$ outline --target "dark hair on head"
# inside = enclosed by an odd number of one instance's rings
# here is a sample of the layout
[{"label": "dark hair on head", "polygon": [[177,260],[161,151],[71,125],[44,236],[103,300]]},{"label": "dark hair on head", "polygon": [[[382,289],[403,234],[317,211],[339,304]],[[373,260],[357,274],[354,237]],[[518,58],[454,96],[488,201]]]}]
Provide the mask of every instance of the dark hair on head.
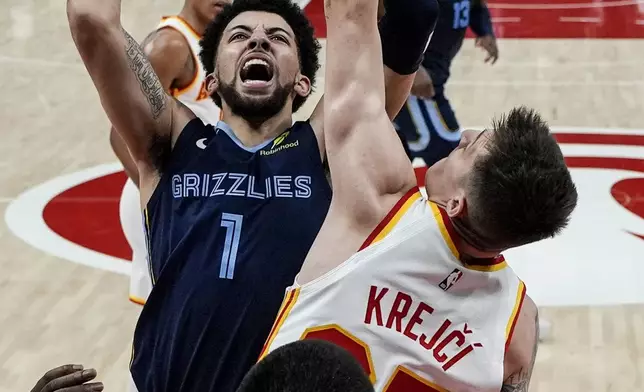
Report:
[{"label": "dark hair on head", "polygon": [[[318,57],[320,46],[314,35],[314,29],[300,7],[290,0],[234,0],[232,4],[226,6],[208,26],[200,43],[201,49],[200,57],[207,74],[214,72],[217,52],[224,30],[235,17],[244,12],[255,11],[273,13],[282,17],[293,30],[298,51],[301,73],[310,79],[312,86],[315,85],[316,73],[320,66]],[[297,95],[293,103],[293,111],[297,111],[304,103],[308,97],[304,97]],[[221,108],[221,97],[215,93],[213,99],[217,105]]]},{"label": "dark hair on head", "polygon": [[558,144],[552,135],[547,124],[536,111],[525,107],[519,107],[511,110],[507,116],[493,122],[494,131],[486,145],[489,153],[480,157],[475,164],[468,184],[467,217],[472,228],[493,244],[503,248],[521,245],[556,236],[567,226],[571,214],[577,203],[577,191]]},{"label": "dark hair on head", "polygon": [[373,386],[362,367],[349,352],[332,343],[326,341],[313,339],[298,341],[285,345],[272,352],[255,365],[246,375],[236,392],[374,392]]}]

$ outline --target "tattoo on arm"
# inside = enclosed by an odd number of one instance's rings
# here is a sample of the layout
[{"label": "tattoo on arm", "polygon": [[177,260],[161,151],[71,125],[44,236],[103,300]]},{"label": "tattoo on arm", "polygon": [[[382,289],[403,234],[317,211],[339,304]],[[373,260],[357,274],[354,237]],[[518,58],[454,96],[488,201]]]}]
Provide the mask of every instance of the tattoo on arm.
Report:
[{"label": "tattoo on arm", "polygon": [[520,369],[520,371],[512,375],[505,380],[502,386],[501,392],[527,392],[535,362],[539,339],[539,325],[538,312],[535,318],[535,336],[532,357],[529,367],[524,367]]},{"label": "tattoo on arm", "polygon": [[153,69],[141,47],[128,32],[123,29],[123,32],[126,38],[127,43],[125,48],[129,67],[135,73],[141,89],[145,96],[150,106],[152,116],[154,120],[157,120],[167,105],[167,97],[160,81]]}]

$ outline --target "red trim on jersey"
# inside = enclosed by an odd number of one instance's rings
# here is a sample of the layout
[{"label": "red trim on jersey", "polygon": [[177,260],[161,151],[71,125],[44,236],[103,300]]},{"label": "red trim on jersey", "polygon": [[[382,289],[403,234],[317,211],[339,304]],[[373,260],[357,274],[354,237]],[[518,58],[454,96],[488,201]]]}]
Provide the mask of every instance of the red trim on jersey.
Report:
[{"label": "red trim on jersey", "polygon": [[[441,215],[444,224],[450,238],[455,245],[461,238],[455,230],[450,218],[446,211],[444,209],[437,205]],[[499,254],[498,256],[491,258],[480,258],[472,259],[467,261],[467,265],[484,266],[491,266],[500,264],[506,262],[506,261],[503,255]]]},{"label": "red trim on jersey", "polygon": [[449,216],[445,210],[439,205],[437,205],[439,211],[444,225],[450,238],[452,242],[452,243],[457,244],[460,239],[460,237],[454,228],[451,220]]},{"label": "red trim on jersey", "polygon": [[505,352],[508,350],[510,345],[517,321],[519,317],[526,294],[526,286],[521,281],[521,290],[520,299],[517,307],[513,315],[514,319],[512,320],[512,324],[508,335],[506,339]]},{"label": "red trim on jersey", "polygon": [[279,329],[283,323],[291,308],[296,298],[299,291],[298,289],[294,289],[289,291],[284,300],[282,306],[264,345],[259,357],[260,361],[266,352],[269,348],[273,341]]},{"label": "red trim on jersey", "polygon": [[419,191],[418,187],[416,186],[411,189],[400,199],[383,219],[376,227],[362,244],[358,251],[360,251],[368,247],[376,238],[399,211],[408,199],[410,198]]}]

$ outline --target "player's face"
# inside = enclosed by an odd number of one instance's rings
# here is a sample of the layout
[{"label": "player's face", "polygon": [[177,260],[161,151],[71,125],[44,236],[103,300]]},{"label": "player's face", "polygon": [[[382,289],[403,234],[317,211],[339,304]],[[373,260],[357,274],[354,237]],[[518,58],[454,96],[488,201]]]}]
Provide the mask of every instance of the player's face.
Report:
[{"label": "player's face", "polygon": [[232,3],[232,0],[195,0],[194,4],[196,9],[200,15],[201,19],[210,21],[214,19],[222,10],[224,6]]},{"label": "player's face", "polygon": [[233,113],[245,118],[269,118],[277,114],[287,105],[290,111],[293,98],[298,94],[305,96],[310,92],[310,81],[300,73],[300,66],[297,45],[293,31],[286,21],[277,14],[251,11],[242,13],[231,21],[224,32],[218,51],[215,74],[218,81],[217,91]]},{"label": "player's face", "polygon": [[[459,214],[465,204],[463,203],[466,197],[466,187],[469,174],[473,168],[477,158],[487,153],[486,144],[492,135],[492,131],[484,131],[464,130],[462,134],[461,140],[458,146],[445,158],[437,162],[428,169],[425,177],[426,189],[430,198],[435,201],[439,201],[448,205],[447,212],[450,212],[450,208],[455,208],[454,213]],[[457,203],[454,205],[449,205],[451,203]]]}]

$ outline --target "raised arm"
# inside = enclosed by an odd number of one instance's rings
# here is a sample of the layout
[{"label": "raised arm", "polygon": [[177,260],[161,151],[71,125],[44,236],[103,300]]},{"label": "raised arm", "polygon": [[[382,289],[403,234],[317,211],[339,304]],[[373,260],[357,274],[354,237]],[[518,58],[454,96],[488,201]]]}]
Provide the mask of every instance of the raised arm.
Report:
[{"label": "raised arm", "polygon": [[142,166],[153,169],[155,164],[150,157],[149,150],[155,140],[163,139],[174,140],[186,124],[194,115],[167,95],[140,46],[121,26],[120,17],[121,0],[67,0],[67,12],[73,39],[98,92],[103,106],[110,121],[124,139],[140,170]]},{"label": "raised arm", "polygon": [[332,210],[348,217],[360,225],[361,230],[370,230],[378,223],[399,197],[416,184],[412,168],[385,109],[385,83],[383,77],[382,53],[376,17],[378,5],[376,0],[326,0],[325,4],[328,29],[326,52],[325,101],[324,116],[326,147],[334,192]]},{"label": "raised arm", "polygon": [[[438,17],[439,8],[436,0],[380,0],[378,6],[379,29],[383,56],[380,60],[384,65],[383,73],[385,90],[385,109],[390,120],[394,119],[407,99],[417,70],[422,60],[424,52]],[[320,143],[320,152],[325,150],[323,113],[324,109],[324,96],[311,117],[311,122]]]},{"label": "raised arm", "polygon": [[537,353],[539,334],[539,330],[538,311],[536,306],[530,298],[526,297],[517,321],[505,359],[504,368],[505,368],[504,381],[500,392],[526,392],[528,391]]},{"label": "raised arm", "polygon": [[[173,29],[169,28],[159,30],[155,31],[147,37],[141,45],[155,73],[158,77],[164,91],[169,93],[171,88],[177,84],[178,80],[182,77],[190,76],[194,72],[186,65],[193,61],[191,52],[187,42],[180,33]],[[132,157],[125,141],[112,125],[110,132],[110,144],[115,154],[124,167],[126,173],[131,180],[139,187],[139,175],[138,168],[135,161]]]}]

